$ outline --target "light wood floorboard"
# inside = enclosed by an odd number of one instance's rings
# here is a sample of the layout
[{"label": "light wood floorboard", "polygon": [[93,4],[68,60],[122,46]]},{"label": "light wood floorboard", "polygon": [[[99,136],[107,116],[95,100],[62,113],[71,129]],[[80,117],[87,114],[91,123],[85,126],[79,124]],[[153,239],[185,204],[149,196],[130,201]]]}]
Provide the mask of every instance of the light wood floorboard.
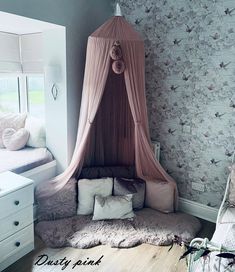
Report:
[{"label": "light wood floorboard", "polygon": [[[35,250],[28,254],[5,270],[3,272],[51,272],[66,271],[99,272],[166,272],[186,272],[186,261],[184,260],[179,261],[180,256],[183,254],[184,250],[179,246],[174,245],[171,251],[168,252],[169,246],[156,246],[145,244],[129,249],[122,249],[112,248],[109,246],[99,246],[88,249],[81,249],[67,248],[57,249],[47,248],[39,238],[35,236]],[[37,266],[33,264],[39,259],[37,257],[42,254],[47,254],[52,261],[66,257],[67,260],[71,260],[71,263],[62,271],[63,266],[47,265]],[[203,227],[198,236],[201,237],[206,237],[210,238],[214,231],[215,225],[206,221],[202,221]],[[74,263],[80,260],[98,260],[103,254],[103,257],[99,266],[76,266],[73,270],[72,268]]]}]

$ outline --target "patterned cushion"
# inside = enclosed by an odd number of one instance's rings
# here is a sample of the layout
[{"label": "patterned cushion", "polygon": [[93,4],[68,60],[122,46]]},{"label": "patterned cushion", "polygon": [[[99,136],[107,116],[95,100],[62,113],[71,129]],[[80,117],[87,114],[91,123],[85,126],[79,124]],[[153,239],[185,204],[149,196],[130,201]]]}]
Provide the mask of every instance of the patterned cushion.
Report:
[{"label": "patterned cushion", "polygon": [[145,181],[144,181],[141,179],[131,179],[119,178],[115,178],[114,181],[113,195],[117,196],[131,194],[133,195],[132,204],[133,202],[133,209],[141,209],[144,207],[145,195]]},{"label": "patterned cushion", "polygon": [[96,196],[95,198],[95,202],[93,220],[115,219],[123,219],[130,218],[134,217],[134,214],[132,210],[132,195],[126,195],[122,196],[106,196],[108,197]]}]

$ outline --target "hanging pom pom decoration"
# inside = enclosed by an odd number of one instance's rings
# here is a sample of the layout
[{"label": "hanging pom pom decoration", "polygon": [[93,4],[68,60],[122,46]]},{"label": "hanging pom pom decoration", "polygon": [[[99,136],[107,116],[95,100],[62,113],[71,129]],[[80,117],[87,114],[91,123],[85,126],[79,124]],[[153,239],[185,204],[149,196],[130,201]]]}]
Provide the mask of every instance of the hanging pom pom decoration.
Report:
[{"label": "hanging pom pom decoration", "polygon": [[125,64],[122,58],[123,57],[122,52],[121,46],[119,41],[115,41],[109,53],[111,58],[113,61],[112,65],[112,69],[114,73],[119,74],[123,73],[125,69]]},{"label": "hanging pom pom decoration", "polygon": [[120,43],[119,42],[115,42],[110,51],[110,56],[112,60],[120,60],[122,57],[122,49],[121,51]]},{"label": "hanging pom pom decoration", "polygon": [[117,60],[113,62],[112,65],[112,70],[115,72],[113,73],[119,74],[123,73],[125,69],[125,65],[123,60]]}]

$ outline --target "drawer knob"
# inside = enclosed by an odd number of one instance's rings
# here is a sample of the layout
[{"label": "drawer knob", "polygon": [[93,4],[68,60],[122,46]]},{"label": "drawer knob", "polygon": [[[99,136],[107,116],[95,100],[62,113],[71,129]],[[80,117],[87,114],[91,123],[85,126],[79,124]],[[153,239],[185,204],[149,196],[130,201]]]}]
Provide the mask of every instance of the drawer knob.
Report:
[{"label": "drawer knob", "polygon": [[16,242],[15,245],[17,247],[21,246],[20,245],[20,242]]},{"label": "drawer knob", "polygon": [[20,202],[17,200],[13,203],[17,206],[17,204],[18,206]]},{"label": "drawer knob", "polygon": [[19,221],[14,221],[14,225],[17,226],[19,225]]}]

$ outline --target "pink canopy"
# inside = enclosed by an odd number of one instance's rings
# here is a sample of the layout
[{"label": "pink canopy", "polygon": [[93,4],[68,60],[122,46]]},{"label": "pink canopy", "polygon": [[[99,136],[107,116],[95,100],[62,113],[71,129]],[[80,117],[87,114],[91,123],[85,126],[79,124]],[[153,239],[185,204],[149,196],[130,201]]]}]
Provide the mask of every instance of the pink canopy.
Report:
[{"label": "pink canopy", "polygon": [[[111,18],[94,32],[88,39],[85,71],[77,139],[73,156],[69,167],[60,175],[46,185],[41,186],[37,189],[39,197],[46,197],[63,188],[70,178],[78,175],[84,166],[131,165],[135,166],[137,176],[145,180],[164,181],[172,186],[175,192],[175,206],[176,206],[178,193],[176,184],[172,178],[167,174],[160,164],[155,158],[151,145],[148,127],[148,122],[145,92],[145,64],[144,43],[140,36],[129,24],[122,16],[116,16]],[[118,42],[119,42],[125,67],[124,73],[120,74],[115,74],[112,68],[113,60],[110,56],[110,49]]]}]

